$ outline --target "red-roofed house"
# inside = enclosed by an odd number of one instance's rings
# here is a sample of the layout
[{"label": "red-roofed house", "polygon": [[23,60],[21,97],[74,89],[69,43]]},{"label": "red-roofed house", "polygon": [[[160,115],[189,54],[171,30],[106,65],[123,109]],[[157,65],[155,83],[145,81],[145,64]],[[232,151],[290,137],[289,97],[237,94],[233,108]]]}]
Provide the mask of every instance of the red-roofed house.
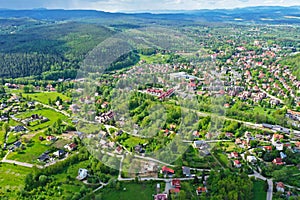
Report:
[{"label": "red-roofed house", "polygon": [[276,188],[278,192],[284,192],[284,184],[282,182],[278,182],[276,185]]},{"label": "red-roofed house", "polygon": [[241,162],[238,160],[234,160],[234,166],[238,168],[242,167],[241,166]]},{"label": "red-roofed house", "polygon": [[207,192],[207,188],[205,187],[198,187],[196,190],[197,195],[201,195],[202,193]]},{"label": "red-roofed house", "polygon": [[285,163],[283,163],[281,158],[275,158],[272,162],[277,165],[282,165]]},{"label": "red-roofed house", "polygon": [[56,139],[56,137],[54,136],[47,136],[46,139],[48,141],[55,141]]},{"label": "red-roofed house", "polygon": [[279,140],[284,138],[284,136],[279,134],[274,134],[273,136],[274,140]]},{"label": "red-roofed house", "polygon": [[70,143],[72,144],[65,145],[65,148],[69,150],[70,151],[72,151],[76,149],[77,145],[74,143]]},{"label": "red-roofed house", "polygon": [[272,146],[265,146],[262,148],[266,151],[272,151]]},{"label": "red-roofed house", "polygon": [[172,186],[176,188],[180,188],[181,187],[180,182],[180,180],[178,179],[173,179],[172,182]]},{"label": "red-roofed house", "polygon": [[169,168],[165,166],[162,167],[162,172],[168,174],[174,174],[174,170]]},{"label": "red-roofed house", "polygon": [[231,152],[229,156],[231,158],[238,158],[238,156],[239,156],[237,152]]}]

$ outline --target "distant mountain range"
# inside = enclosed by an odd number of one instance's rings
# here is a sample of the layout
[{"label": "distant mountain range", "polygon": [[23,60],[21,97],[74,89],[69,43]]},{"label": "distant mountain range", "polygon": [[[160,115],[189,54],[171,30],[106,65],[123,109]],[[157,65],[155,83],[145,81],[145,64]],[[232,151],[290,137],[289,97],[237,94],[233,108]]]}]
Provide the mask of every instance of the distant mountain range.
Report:
[{"label": "distant mountain range", "polygon": [[113,13],[91,10],[65,10],[61,9],[51,10],[40,8],[42,9],[24,10],[16,10],[2,9],[0,13],[0,18],[30,18],[40,20],[51,20],[58,21],[62,20],[91,19],[121,19],[131,19],[135,18],[157,20],[180,20],[194,22],[226,22],[233,23],[231,22],[256,23],[281,24],[300,24],[300,6],[287,7],[272,6],[268,7],[252,7],[231,9],[199,10],[195,10],[187,11],[183,10],[171,11],[150,11],[131,13]]}]

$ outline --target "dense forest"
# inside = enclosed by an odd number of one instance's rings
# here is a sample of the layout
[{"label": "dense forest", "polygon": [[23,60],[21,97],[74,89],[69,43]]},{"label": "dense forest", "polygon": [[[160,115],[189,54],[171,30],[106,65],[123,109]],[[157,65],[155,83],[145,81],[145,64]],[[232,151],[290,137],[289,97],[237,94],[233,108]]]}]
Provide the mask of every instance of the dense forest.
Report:
[{"label": "dense forest", "polygon": [[102,26],[93,24],[70,22],[65,23],[50,24],[32,28],[25,28],[13,34],[1,34],[0,41],[1,46],[0,51],[0,76],[13,78],[18,77],[36,75],[42,75],[41,77],[45,79],[72,78],[76,77],[76,74],[74,70],[80,68],[80,63],[85,57],[87,53],[100,43],[113,34],[111,30]]}]

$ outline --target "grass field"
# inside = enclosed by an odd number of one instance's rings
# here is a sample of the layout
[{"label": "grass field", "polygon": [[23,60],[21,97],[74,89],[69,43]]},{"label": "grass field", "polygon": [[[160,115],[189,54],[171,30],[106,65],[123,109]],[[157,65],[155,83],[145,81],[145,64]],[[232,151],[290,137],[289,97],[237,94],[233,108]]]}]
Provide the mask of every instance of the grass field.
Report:
[{"label": "grass field", "polygon": [[21,190],[24,186],[24,180],[27,174],[31,172],[32,170],[33,169],[29,168],[18,166],[11,164],[1,163],[0,166],[1,175],[0,178],[0,199],[4,199],[5,196],[9,199],[17,199],[16,192]]},{"label": "grass field", "polygon": [[[4,130],[3,132],[2,127],[3,123],[1,123],[0,126],[0,145],[2,145],[3,144],[5,139],[4,134]],[[11,119],[10,118],[9,123],[8,121],[9,126],[14,126],[21,125],[20,123],[15,121]],[[14,133],[10,133],[10,137],[8,139],[9,142],[8,143],[14,142],[16,139],[14,135]]]},{"label": "grass field", "polygon": [[140,53],[139,57],[140,55],[140,60],[144,60],[147,63],[159,63],[163,64],[167,62],[167,60],[171,57],[168,55],[157,54],[149,56],[141,55]]},{"label": "grass field", "polygon": [[49,98],[51,101],[55,101],[57,97],[60,97],[63,101],[70,100],[70,98],[60,93],[56,92],[41,92],[39,93],[34,93],[22,94],[22,96],[26,98],[27,96],[31,98],[33,100],[35,100],[45,104],[49,104]]},{"label": "grass field", "polygon": [[260,180],[255,180],[257,181],[254,181],[253,187],[253,191],[254,195],[253,200],[262,200],[266,199],[267,194],[264,190],[264,182]]},{"label": "grass field", "polygon": [[10,132],[8,136],[7,143],[7,144],[11,144],[17,141],[19,137],[20,138],[22,134],[23,133]]},{"label": "grass field", "polygon": [[[109,200],[153,200],[153,196],[152,195],[156,193],[156,183],[124,183],[124,181],[121,185],[120,191],[116,192],[116,188],[109,188],[107,187],[102,190],[97,194],[98,198],[98,199]],[[98,197],[102,196],[101,197],[101,198]]]},{"label": "grass field", "polygon": [[237,147],[234,142],[223,142],[223,144],[226,148],[226,152],[232,152],[236,147],[237,149]]},{"label": "grass field", "polygon": [[24,119],[30,117],[34,114],[39,114],[37,115],[43,116],[49,119],[50,120],[44,123],[38,124],[34,126],[30,126],[28,127],[32,130],[37,130],[45,128],[50,126],[54,123],[57,122],[58,119],[62,119],[61,120],[66,122],[68,123],[71,121],[66,116],[53,110],[49,109],[44,109],[40,110],[31,110],[27,112],[20,114],[16,115],[17,118]]},{"label": "grass field", "polygon": [[41,154],[50,148],[50,147],[43,144],[39,140],[39,136],[45,136],[41,133],[37,134],[32,138],[32,142],[33,141],[31,145],[27,146],[25,150],[21,152],[13,152],[8,155],[7,159],[13,160],[30,163],[36,163],[38,162],[37,159]]},{"label": "grass field", "polygon": [[147,143],[147,140],[135,137],[129,137],[128,139],[124,141],[123,145],[125,145],[125,146],[130,148],[134,147],[139,144],[143,144]]},{"label": "grass field", "polygon": [[229,161],[226,154],[224,154],[220,152],[219,153],[215,153],[216,158],[217,158],[224,167],[227,167],[229,163]]},{"label": "grass field", "polygon": [[0,130],[0,145],[2,145],[3,144],[5,139],[5,135],[4,131]]}]

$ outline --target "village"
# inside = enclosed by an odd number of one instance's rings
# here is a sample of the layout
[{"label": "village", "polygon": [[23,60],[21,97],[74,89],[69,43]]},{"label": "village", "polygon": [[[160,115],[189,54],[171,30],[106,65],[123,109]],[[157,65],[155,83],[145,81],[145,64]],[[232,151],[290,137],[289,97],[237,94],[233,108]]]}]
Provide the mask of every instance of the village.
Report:
[{"label": "village", "polygon": [[[4,80],[0,109],[1,137],[1,164],[9,166],[28,168],[33,175],[36,169],[42,170],[43,174],[38,174],[31,185],[38,184],[46,173],[48,177],[43,187],[55,180],[53,187],[61,187],[70,193],[80,190],[86,195],[109,190],[113,188],[124,194],[130,190],[130,186],[151,185],[147,199],[161,200],[172,199],[205,199],[215,192],[215,178],[227,174],[238,177],[244,177],[253,188],[261,193],[264,199],[271,200],[273,196],[287,199],[300,196],[299,174],[300,168],[300,100],[299,96],[300,82],[290,66],[282,63],[281,59],[292,54],[284,45],[264,41],[257,33],[263,31],[249,27],[244,33],[257,34],[251,41],[235,43],[233,39],[237,36],[218,35],[220,40],[230,45],[231,49],[206,49],[208,44],[202,41],[201,50],[190,57],[181,57],[186,52],[158,51],[150,55],[139,54],[140,60],[134,66],[100,75],[96,79],[82,78],[24,83],[20,81]],[[205,38],[210,38],[212,34],[206,34]]]}]

